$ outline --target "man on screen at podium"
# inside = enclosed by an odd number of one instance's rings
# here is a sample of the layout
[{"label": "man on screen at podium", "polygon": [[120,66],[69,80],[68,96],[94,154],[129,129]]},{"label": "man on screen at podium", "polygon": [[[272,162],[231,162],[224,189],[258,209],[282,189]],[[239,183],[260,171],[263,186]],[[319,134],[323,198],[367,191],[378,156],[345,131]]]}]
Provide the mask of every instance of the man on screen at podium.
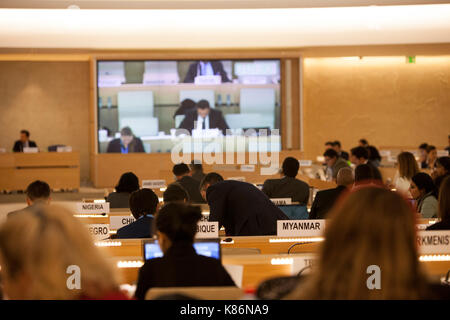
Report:
[{"label": "man on screen at podium", "polygon": [[197,104],[196,109],[188,111],[184,119],[180,124],[179,128],[188,130],[192,133],[193,129],[217,129],[221,130],[224,135],[229,128],[221,112],[217,110],[211,109],[208,100],[200,100]]},{"label": "man on screen at podium", "polygon": [[231,82],[226,73],[224,69],[223,65],[221,61],[199,61],[191,64],[189,67],[188,71],[184,80],[184,83],[194,83],[195,77],[199,76],[216,75],[221,75],[221,82]]},{"label": "man on screen at podium", "polygon": [[121,137],[113,140],[109,142],[107,149],[107,153],[120,153],[124,154],[129,153],[145,152],[142,140],[134,136],[130,128],[125,126],[121,131]]},{"label": "man on screen at podium", "polygon": [[37,147],[36,143],[33,141],[29,140],[30,133],[26,130],[21,130],[20,133],[20,140],[16,141],[13,148],[13,152],[23,152],[23,149],[26,148],[33,148]]}]

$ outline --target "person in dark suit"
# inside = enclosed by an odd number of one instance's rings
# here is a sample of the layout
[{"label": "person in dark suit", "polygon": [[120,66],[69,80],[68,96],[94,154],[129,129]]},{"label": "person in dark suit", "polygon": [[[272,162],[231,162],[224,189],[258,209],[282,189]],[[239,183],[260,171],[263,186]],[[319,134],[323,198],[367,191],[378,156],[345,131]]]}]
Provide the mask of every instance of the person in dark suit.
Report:
[{"label": "person in dark suit", "polygon": [[362,164],[366,164],[370,166],[373,172],[373,176],[375,180],[383,181],[382,178],[381,174],[378,168],[370,162],[368,161],[369,159],[369,152],[367,148],[365,147],[359,146],[351,149],[351,152],[350,161],[357,166]]},{"label": "person in dark suit", "polygon": [[193,83],[196,76],[211,75],[221,75],[221,82],[231,82],[226,73],[224,69],[223,65],[221,61],[198,61],[193,63],[189,67],[188,71],[184,80],[184,83]]},{"label": "person in dark suit", "polygon": [[222,177],[216,173],[208,173],[201,182],[200,187],[202,194],[209,204],[210,210],[209,221],[219,221],[219,227],[225,226],[225,231],[227,236],[275,235],[277,231],[277,220],[287,220],[288,218],[264,193],[255,186],[249,183],[239,181],[229,180],[224,181]]},{"label": "person in dark suit", "polygon": [[265,181],[262,190],[269,198],[290,198],[294,202],[299,202],[300,205],[307,205],[309,197],[309,185],[302,181],[295,178],[297,176],[299,168],[299,161],[292,157],[288,157],[283,161],[282,168],[282,173],[284,177],[280,179],[269,179]]},{"label": "person in dark suit", "polygon": [[30,135],[29,131],[25,130],[21,130],[20,133],[20,140],[17,140],[14,145],[13,150],[13,152],[23,152],[23,148],[28,147],[33,148],[37,147],[36,143],[33,141],[29,140]]},{"label": "person in dark suit", "polygon": [[199,190],[200,182],[191,177],[191,172],[187,164],[181,163],[174,166],[172,171],[176,178],[176,180],[186,191],[189,197],[189,201],[193,203],[205,203],[205,202]]},{"label": "person in dark suit", "polygon": [[153,226],[154,215],[157,213],[159,203],[158,196],[150,189],[145,188],[140,190],[136,191],[131,194],[129,202],[130,206],[130,211],[136,220],[130,224],[117,230],[116,239],[135,238],[152,238],[154,233]]},{"label": "person in dark suit", "polygon": [[337,182],[338,186],[332,189],[328,189],[317,192],[313,202],[309,216],[309,219],[325,219],[327,214],[333,207],[336,202],[343,193],[347,191],[350,186],[354,183],[354,178],[352,169],[348,167],[344,167],[339,170],[337,176]]},{"label": "person in dark suit", "polygon": [[180,124],[179,128],[188,130],[190,133],[194,129],[211,129],[218,128],[225,136],[226,129],[230,129],[229,128],[221,112],[217,110],[211,109],[208,100],[200,100],[197,104],[197,108],[193,110],[188,111],[184,119]]},{"label": "person in dark suit", "polygon": [[25,211],[37,205],[49,205],[51,201],[51,196],[50,198],[51,191],[50,186],[44,181],[37,180],[28,185],[26,192],[26,199],[27,207],[25,208],[10,212],[7,215],[8,218],[22,211]]},{"label": "person in dark suit", "polygon": [[341,149],[341,145],[340,141],[337,140],[333,142],[333,149],[337,152],[340,157],[347,161],[349,160],[349,156],[348,152],[344,151]]},{"label": "person in dark suit", "polygon": [[140,300],[144,299],[147,291],[151,288],[156,287],[180,287],[203,286],[235,286],[234,282],[225,269],[219,260],[197,254],[193,246],[194,239],[197,228],[197,224],[200,220],[202,216],[200,207],[196,206],[191,206],[181,203],[172,202],[162,207],[156,218],[156,231],[159,245],[164,255],[162,258],[156,258],[146,261],[139,272],[135,297]]},{"label": "person in dark suit", "polygon": [[107,149],[107,153],[120,153],[124,154],[129,153],[136,153],[145,152],[142,140],[134,136],[131,129],[128,127],[124,127],[121,131],[121,138],[113,139],[108,145]]}]

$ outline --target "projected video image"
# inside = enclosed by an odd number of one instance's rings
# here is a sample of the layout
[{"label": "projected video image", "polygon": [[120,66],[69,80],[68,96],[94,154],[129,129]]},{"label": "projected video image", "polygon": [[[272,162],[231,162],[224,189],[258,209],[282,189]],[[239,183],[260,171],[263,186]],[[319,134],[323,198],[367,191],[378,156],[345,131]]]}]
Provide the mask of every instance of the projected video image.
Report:
[{"label": "projected video image", "polygon": [[279,135],[280,123],[280,60],[220,60],[184,61],[97,61],[98,133],[98,147],[100,153],[171,152],[176,145],[184,153],[200,152],[205,148],[211,149],[211,142],[215,152],[227,151],[238,152],[255,152],[262,148],[266,151],[279,151],[282,142]]}]

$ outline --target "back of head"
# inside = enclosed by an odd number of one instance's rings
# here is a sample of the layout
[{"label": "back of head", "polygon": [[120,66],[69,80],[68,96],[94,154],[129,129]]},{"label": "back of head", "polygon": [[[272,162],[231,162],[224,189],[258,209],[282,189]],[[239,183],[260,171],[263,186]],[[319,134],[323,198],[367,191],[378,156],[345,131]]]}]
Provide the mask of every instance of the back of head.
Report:
[{"label": "back of head", "polygon": [[224,181],[223,177],[220,174],[213,172],[209,173],[203,178],[203,179],[200,184],[200,190],[204,190],[207,186],[213,185],[219,182]]},{"label": "back of head", "polygon": [[209,104],[208,100],[207,100],[201,99],[203,100],[198,101],[197,106],[196,104],[197,108],[202,109],[208,109],[210,108],[210,104]]},{"label": "back of head", "polygon": [[132,172],[128,172],[123,174],[120,178],[118,183],[115,188],[116,192],[124,192],[131,193],[137,190],[139,190],[140,186],[139,185],[139,180],[137,176],[133,173]]},{"label": "back of head", "polygon": [[282,167],[283,173],[285,176],[294,178],[297,176],[299,169],[299,161],[296,159],[292,157],[287,157],[283,162]]},{"label": "back of head", "polygon": [[420,149],[426,150],[428,146],[428,144],[427,143],[423,143],[419,146],[419,150]]},{"label": "back of head", "polygon": [[443,181],[441,184],[439,194],[439,201],[438,210],[439,216],[441,220],[450,221],[450,176],[447,176]]},{"label": "back of head", "polygon": [[332,141],[327,141],[325,144],[326,147],[329,148],[333,148],[334,144],[334,142]]},{"label": "back of head", "polygon": [[178,177],[181,176],[188,174],[190,171],[190,170],[187,164],[183,163],[181,163],[173,166],[173,170],[172,171],[174,175]]},{"label": "back of head", "polygon": [[193,243],[195,235],[197,231],[197,224],[200,220],[202,216],[200,206],[193,206],[178,202],[172,202],[163,206],[156,216],[156,227],[158,231],[166,235],[172,243],[183,242]]},{"label": "back of head", "polygon": [[381,157],[377,149],[373,146],[370,146],[370,145],[366,147],[368,152],[368,159],[371,160],[376,160],[380,161],[381,159]]},{"label": "back of head", "polygon": [[419,172],[419,168],[417,163],[413,154],[409,152],[402,152],[397,156],[398,168],[400,177],[405,177],[409,179],[410,179],[416,174]]},{"label": "back of head", "polygon": [[136,219],[147,214],[155,214],[159,201],[158,196],[150,189],[145,188],[133,192],[130,196],[129,200],[129,204],[130,210],[133,215]]},{"label": "back of head", "polygon": [[365,147],[369,145],[367,140],[365,139],[360,139],[359,142],[361,145]]},{"label": "back of head", "polygon": [[439,165],[443,167],[447,174],[450,173],[450,157],[448,156],[442,156],[444,157],[439,157],[436,161],[436,165]]},{"label": "back of head", "polygon": [[[350,194],[340,205],[335,207],[330,214],[330,222],[325,231],[325,240],[321,248],[318,263],[318,268],[305,285],[298,288],[292,297],[310,299],[419,299],[424,282],[420,269],[416,247],[415,216],[409,204],[398,194],[383,188],[373,187],[365,187]],[[370,266],[375,266],[381,269],[381,289],[372,290],[367,287],[368,271]]]},{"label": "back of head", "polygon": [[365,181],[370,181],[374,179],[374,176],[372,167],[367,164],[360,164],[362,165],[358,165],[355,169],[355,183]]},{"label": "back of head", "polygon": [[33,202],[40,201],[45,201],[49,199],[50,195],[50,189],[49,185],[45,182],[43,181],[37,180],[28,185],[28,186],[26,190],[27,197]]},{"label": "back of head", "polygon": [[369,153],[367,149],[367,148],[359,146],[360,147],[355,147],[351,149],[351,154],[357,158],[359,159],[363,158],[364,159],[369,159]]},{"label": "back of head", "polygon": [[[11,299],[76,299],[82,295],[93,298],[99,298],[103,295],[118,289],[118,284],[114,270],[94,244],[94,242],[85,225],[72,215],[74,214],[63,207],[52,205],[36,205],[9,218],[0,228],[0,253],[2,257],[2,276],[8,279],[16,287],[6,294],[14,294]],[[67,285],[68,281],[68,270],[73,273],[78,267],[81,272],[81,289],[69,289]],[[21,290],[20,284],[23,279],[29,279],[26,290]]]},{"label": "back of head", "polygon": [[166,188],[166,189],[163,194],[163,199],[164,203],[166,203],[176,201],[185,202],[189,201],[189,196],[185,189],[178,183],[176,182],[171,184]]},{"label": "back of head", "polygon": [[333,144],[334,146],[339,148],[340,149],[341,148],[341,144],[340,141],[337,140],[333,142]]},{"label": "back of head", "polygon": [[333,149],[328,149],[324,152],[323,156],[326,157],[332,158],[336,158],[338,157],[338,153]]},{"label": "back of head", "polygon": [[355,180],[354,176],[353,171],[350,167],[342,167],[338,172],[336,181],[338,186],[349,186],[353,184]]},{"label": "back of head", "polygon": [[433,181],[431,177],[427,174],[423,172],[418,173],[412,177],[412,180],[419,190],[425,190],[425,193],[435,192],[435,186]]}]

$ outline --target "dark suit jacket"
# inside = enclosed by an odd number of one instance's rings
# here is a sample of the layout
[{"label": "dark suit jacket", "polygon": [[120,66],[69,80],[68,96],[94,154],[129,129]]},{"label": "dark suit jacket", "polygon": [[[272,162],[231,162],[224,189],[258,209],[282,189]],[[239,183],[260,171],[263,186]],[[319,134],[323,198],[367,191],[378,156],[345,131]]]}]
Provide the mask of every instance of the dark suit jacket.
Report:
[{"label": "dark suit jacket", "polygon": [[[133,141],[130,143],[129,148],[129,153],[132,153],[145,152],[143,144],[141,139],[136,137],[134,137]],[[120,138],[118,138],[113,140],[108,144],[107,151],[109,153],[121,153],[121,142]]]},{"label": "dark suit jacket", "polygon": [[324,219],[342,193],[345,192],[346,188],[345,186],[339,186],[332,189],[323,190],[318,192],[317,193],[313,202],[309,216],[310,219]]},{"label": "dark suit jacket", "polygon": [[[217,110],[211,108],[209,114],[209,128],[212,129],[217,128],[223,132],[224,136],[226,132],[225,130],[229,128],[221,112]],[[194,122],[197,121],[198,115],[197,110],[195,109],[186,113],[186,115],[179,128],[189,130],[191,133],[194,128]]]},{"label": "dark suit jacket", "polygon": [[340,157],[346,160],[349,160],[349,153],[348,153],[345,151],[341,151]]},{"label": "dark suit jacket", "polygon": [[175,243],[169,249],[162,258],[155,258],[145,262],[139,272],[137,286],[135,295],[137,299],[143,300],[147,291],[151,288],[156,287],[179,287],[202,286],[235,286],[235,284],[219,260],[197,254],[191,243]]},{"label": "dark suit jacket", "polygon": [[205,203],[205,201],[202,196],[199,189],[200,184],[201,183],[190,176],[185,176],[178,180],[178,183],[185,189],[189,196],[189,200],[194,203]]},{"label": "dark suit jacket", "polygon": [[210,212],[209,221],[219,221],[219,227],[225,226],[226,235],[235,236],[268,235],[275,235],[277,231],[277,220],[285,220],[289,218],[276,206],[272,202],[263,192],[253,185],[245,182],[227,180],[215,184],[209,187],[206,192],[207,201],[210,207]]},{"label": "dark suit jacket", "polygon": [[[13,150],[13,152],[23,152],[23,146],[21,141],[19,140],[17,140],[14,145]],[[37,147],[36,143],[35,142],[30,140],[29,143],[29,147]]]},{"label": "dark suit jacket", "polygon": [[[226,73],[223,67],[223,64],[219,61],[210,61],[215,76],[216,75],[220,75],[221,77],[221,81],[224,82],[232,82],[228,78]],[[199,62],[195,62],[190,65],[188,71],[184,80],[184,83],[192,83],[195,81],[195,77],[197,76],[199,66]]]},{"label": "dark suit jacket", "polygon": [[289,177],[284,177],[281,179],[269,179],[265,181],[262,190],[269,198],[291,198],[293,202],[298,202],[302,205],[307,205],[309,196],[309,185],[302,181],[295,178]]},{"label": "dark suit jacket", "polygon": [[369,162],[366,163],[371,167],[373,175],[375,180],[378,180],[383,181],[382,178],[382,176],[378,168]]},{"label": "dark suit jacket", "polygon": [[153,223],[154,219],[152,215],[151,217],[147,215],[140,218],[132,223],[117,230],[116,239],[137,238],[153,238]]}]

